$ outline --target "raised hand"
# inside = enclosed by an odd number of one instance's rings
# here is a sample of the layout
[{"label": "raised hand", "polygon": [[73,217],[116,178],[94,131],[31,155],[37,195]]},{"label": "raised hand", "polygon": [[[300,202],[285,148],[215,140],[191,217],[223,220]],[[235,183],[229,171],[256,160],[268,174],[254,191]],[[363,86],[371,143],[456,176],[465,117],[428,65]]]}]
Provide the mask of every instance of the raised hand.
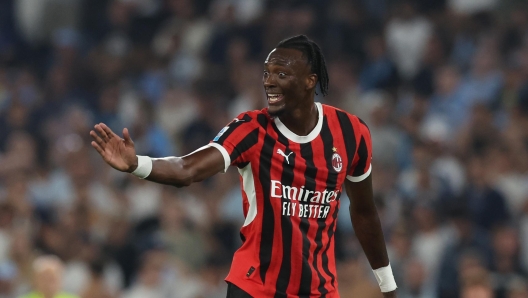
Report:
[{"label": "raised hand", "polygon": [[95,131],[91,129],[90,134],[94,140],[91,144],[108,164],[119,171],[128,172],[134,171],[137,167],[137,159],[133,141],[131,139],[127,128],[123,128],[123,138],[114,133],[108,126],[103,123],[99,123],[94,126]]}]

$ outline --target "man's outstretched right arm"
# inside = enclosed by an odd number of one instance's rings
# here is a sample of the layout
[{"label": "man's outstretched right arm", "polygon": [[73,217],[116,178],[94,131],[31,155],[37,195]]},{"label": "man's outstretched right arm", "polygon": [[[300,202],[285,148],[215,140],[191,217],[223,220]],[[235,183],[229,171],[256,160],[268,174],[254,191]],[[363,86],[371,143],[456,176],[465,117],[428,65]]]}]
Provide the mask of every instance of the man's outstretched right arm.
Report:
[{"label": "man's outstretched right arm", "polygon": [[172,185],[179,187],[187,186],[194,182],[201,181],[217,173],[225,170],[225,160],[218,149],[206,146],[188,155],[181,157],[152,158],[144,157],[137,158],[133,142],[126,127],[123,131],[123,138],[114,133],[106,124],[101,123],[94,126],[90,134],[94,140],[91,144],[108,164],[114,168],[120,171],[132,173],[147,180],[163,184]]},{"label": "man's outstretched right arm", "polygon": [[207,147],[201,150],[197,151],[183,157],[170,157],[158,159],[152,159],[152,172],[144,179],[151,181],[164,184],[173,185],[177,187],[187,186],[195,182],[199,182],[224,170],[224,158],[218,149],[211,147]]}]

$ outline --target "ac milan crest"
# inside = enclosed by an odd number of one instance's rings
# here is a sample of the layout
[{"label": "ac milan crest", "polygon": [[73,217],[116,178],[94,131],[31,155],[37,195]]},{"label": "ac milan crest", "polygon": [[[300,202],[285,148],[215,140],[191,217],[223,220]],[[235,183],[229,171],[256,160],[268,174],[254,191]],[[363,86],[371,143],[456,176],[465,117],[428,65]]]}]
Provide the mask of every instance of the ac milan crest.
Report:
[{"label": "ac milan crest", "polygon": [[343,164],[341,156],[340,156],[337,152],[333,154],[332,159],[332,165],[334,169],[336,172],[340,172],[342,170],[342,166]]}]

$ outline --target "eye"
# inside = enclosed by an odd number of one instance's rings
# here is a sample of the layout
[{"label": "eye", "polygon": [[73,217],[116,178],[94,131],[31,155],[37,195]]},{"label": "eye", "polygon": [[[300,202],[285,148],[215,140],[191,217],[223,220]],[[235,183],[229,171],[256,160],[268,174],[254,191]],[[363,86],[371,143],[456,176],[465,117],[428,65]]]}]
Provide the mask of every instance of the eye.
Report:
[{"label": "eye", "polygon": [[269,76],[269,72],[268,71],[264,71],[263,74],[263,75],[265,78]]},{"label": "eye", "polygon": [[285,78],[287,76],[286,73],[282,72],[279,72],[279,77],[281,78]]}]

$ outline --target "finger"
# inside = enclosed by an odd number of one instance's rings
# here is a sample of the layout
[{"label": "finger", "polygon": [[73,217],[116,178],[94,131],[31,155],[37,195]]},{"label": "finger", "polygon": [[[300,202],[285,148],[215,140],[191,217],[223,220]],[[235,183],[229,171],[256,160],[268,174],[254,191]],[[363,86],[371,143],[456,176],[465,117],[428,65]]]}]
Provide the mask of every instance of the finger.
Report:
[{"label": "finger", "polygon": [[129,132],[127,128],[124,128],[123,131],[123,137],[125,141],[125,142],[128,146],[128,144],[133,144],[133,142],[130,136]]},{"label": "finger", "polygon": [[109,141],[109,137],[108,137],[106,132],[104,130],[101,124],[98,124],[94,126],[96,130],[101,137],[104,142],[108,142]]},{"label": "finger", "polygon": [[99,154],[104,157],[104,150],[94,141],[91,142],[92,147],[94,147]]},{"label": "finger", "polygon": [[95,131],[91,130],[90,132],[90,136],[92,136],[92,137],[97,144],[103,147],[104,147],[104,141],[99,137]]},{"label": "finger", "polygon": [[101,126],[103,130],[104,130],[110,140],[113,137],[121,138],[115,134],[106,124],[102,123],[100,123]]}]

